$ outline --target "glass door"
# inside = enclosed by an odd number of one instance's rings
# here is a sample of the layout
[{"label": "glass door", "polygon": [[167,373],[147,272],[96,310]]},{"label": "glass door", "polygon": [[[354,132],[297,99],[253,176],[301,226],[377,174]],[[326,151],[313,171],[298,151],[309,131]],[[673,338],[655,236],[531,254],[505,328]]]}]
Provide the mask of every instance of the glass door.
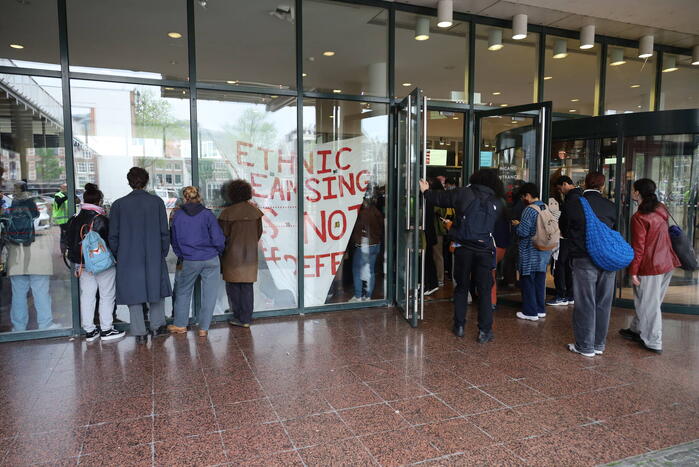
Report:
[{"label": "glass door", "polygon": [[423,162],[426,144],[426,121],[425,117],[426,101],[420,89],[415,89],[397,107],[396,169],[397,177],[396,254],[396,303],[406,319],[415,327],[423,316],[424,292],[421,287],[424,267],[424,253],[421,246],[422,229],[424,222],[422,205],[423,201],[419,189],[419,179],[425,177],[425,166]]},{"label": "glass door", "polygon": [[544,184],[543,174],[547,172],[548,162],[544,155],[550,152],[551,128],[551,102],[546,102],[513,107],[505,107],[493,110],[475,111],[475,132],[474,169],[490,167],[498,168],[509,198],[521,184],[528,182],[536,183],[545,199],[547,194],[548,183]]}]

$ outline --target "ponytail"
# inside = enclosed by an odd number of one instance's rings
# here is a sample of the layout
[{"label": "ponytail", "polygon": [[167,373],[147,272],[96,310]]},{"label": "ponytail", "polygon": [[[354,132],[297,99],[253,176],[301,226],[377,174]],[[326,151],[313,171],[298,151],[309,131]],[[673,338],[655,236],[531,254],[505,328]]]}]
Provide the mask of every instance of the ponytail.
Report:
[{"label": "ponytail", "polygon": [[635,181],[633,185],[634,190],[638,191],[642,199],[639,204],[638,211],[645,214],[654,212],[661,203],[660,202],[656,194],[656,184],[651,179],[646,178]]}]

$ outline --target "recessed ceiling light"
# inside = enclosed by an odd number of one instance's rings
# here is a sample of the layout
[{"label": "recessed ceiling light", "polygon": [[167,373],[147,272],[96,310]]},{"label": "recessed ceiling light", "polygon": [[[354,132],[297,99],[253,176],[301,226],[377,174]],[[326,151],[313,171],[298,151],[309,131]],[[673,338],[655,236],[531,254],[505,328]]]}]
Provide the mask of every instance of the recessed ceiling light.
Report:
[{"label": "recessed ceiling light", "polygon": [[18,49],[23,49],[24,47],[23,45],[19,44],[11,44],[9,45],[11,48]]},{"label": "recessed ceiling light", "polygon": [[496,91],[492,93],[492,95],[497,96],[497,95],[501,95],[501,92],[500,91]]},{"label": "recessed ceiling light", "polygon": [[329,51],[324,51],[323,54],[325,56],[330,57],[335,55],[335,52],[333,51],[327,50]]},{"label": "recessed ceiling light", "polygon": [[547,80],[549,80],[553,78],[552,76],[546,76],[542,79]]},{"label": "recessed ceiling light", "polygon": [[338,93],[338,94],[342,92],[342,90],[340,89],[333,89],[332,92],[334,93]]},{"label": "recessed ceiling light", "polygon": [[637,108],[642,108],[642,105],[638,105]]},{"label": "recessed ceiling light", "polygon": [[333,115],[329,115],[329,118],[333,119],[335,117]]},{"label": "recessed ceiling light", "polygon": [[573,98],[572,100],[571,98],[571,102],[577,102],[581,99],[577,98]]},{"label": "recessed ceiling light", "polygon": [[502,104],[500,104],[500,107],[506,107],[509,105],[505,103]]},{"label": "recessed ceiling light", "polygon": [[170,32],[166,35],[169,35],[167,36],[174,39],[178,39],[182,37],[182,34],[177,32]]},{"label": "recessed ceiling light", "polygon": [[458,120],[460,118],[457,116],[451,117],[455,120]]},{"label": "recessed ceiling light", "polygon": [[306,77],[309,75],[306,73],[302,73],[302,77]]},{"label": "recessed ceiling light", "polygon": [[239,82],[235,80],[229,80],[225,82],[227,82],[227,84],[236,84]]},{"label": "recessed ceiling light", "polygon": [[572,113],[573,113],[577,111],[576,109],[569,109],[569,112]]},{"label": "recessed ceiling light", "polygon": [[629,86],[632,88],[638,88],[642,85],[638,84],[633,84]]},{"label": "recessed ceiling light", "polygon": [[407,87],[411,86],[413,84],[409,82],[404,82],[406,83],[402,83],[402,86]]}]

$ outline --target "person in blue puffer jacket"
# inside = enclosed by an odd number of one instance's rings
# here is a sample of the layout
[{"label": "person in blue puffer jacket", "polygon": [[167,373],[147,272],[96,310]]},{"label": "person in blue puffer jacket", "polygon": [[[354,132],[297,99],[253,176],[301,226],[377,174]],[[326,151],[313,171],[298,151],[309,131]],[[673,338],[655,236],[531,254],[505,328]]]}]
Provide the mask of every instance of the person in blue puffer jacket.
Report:
[{"label": "person in blue puffer jacket", "polygon": [[181,266],[180,274],[176,283],[174,310],[174,323],[167,328],[173,333],[186,333],[193,287],[198,276],[202,278],[202,307],[199,319],[199,337],[207,337],[217,297],[217,288],[220,284],[220,276],[221,270],[219,256],[225,249],[225,238],[215,215],[203,205],[199,191],[196,187],[188,186],[183,189],[184,203],[173,217],[171,228],[171,244]]}]

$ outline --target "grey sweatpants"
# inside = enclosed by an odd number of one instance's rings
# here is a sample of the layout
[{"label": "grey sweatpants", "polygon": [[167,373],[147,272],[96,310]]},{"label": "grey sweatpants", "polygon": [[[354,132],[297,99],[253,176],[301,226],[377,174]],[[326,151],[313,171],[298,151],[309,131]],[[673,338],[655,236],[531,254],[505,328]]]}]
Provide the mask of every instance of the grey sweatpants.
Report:
[{"label": "grey sweatpants", "polygon": [[661,305],[672,277],[673,270],[664,274],[645,276],[639,276],[641,286],[634,286],[634,305],[636,314],[631,324],[630,329],[639,334],[646,346],[653,349],[662,350],[662,328]]},{"label": "grey sweatpants", "polygon": [[[138,304],[136,305],[129,305],[130,319],[130,331],[132,335],[137,336],[146,335],[145,319],[142,304]],[[155,331],[160,327],[166,324],[164,312],[164,300],[157,302],[148,303],[149,309],[150,327],[151,331]]]},{"label": "grey sweatpants", "polygon": [[573,331],[577,350],[587,353],[591,353],[595,350],[604,351],[607,336],[614,290],[615,278],[615,272],[604,271],[596,266],[589,257],[572,259],[573,287],[575,300],[573,316]]}]

